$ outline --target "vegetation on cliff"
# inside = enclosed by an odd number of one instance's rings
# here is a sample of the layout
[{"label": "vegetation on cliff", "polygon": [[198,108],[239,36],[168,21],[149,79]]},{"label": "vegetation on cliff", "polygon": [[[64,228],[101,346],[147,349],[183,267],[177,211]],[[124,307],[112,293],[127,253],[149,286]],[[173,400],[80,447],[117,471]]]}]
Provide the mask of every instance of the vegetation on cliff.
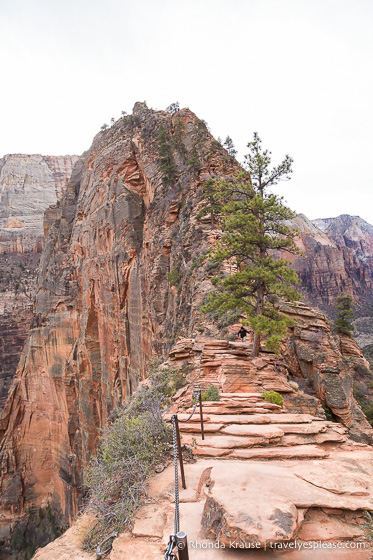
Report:
[{"label": "vegetation on cliff", "polygon": [[210,212],[212,216],[218,215],[222,225],[223,234],[216,247],[211,250],[212,261],[229,264],[231,272],[227,275],[219,274],[212,279],[217,289],[211,293],[203,310],[220,316],[233,309],[238,309],[248,317],[243,323],[251,326],[255,332],[253,355],[258,356],[261,337],[266,337],[266,345],[269,350],[279,351],[280,343],[292,321],[278,310],[276,299],[280,297],[292,302],[301,297],[293,287],[298,281],[297,275],[286,259],[276,257],[279,252],[299,253],[294,241],[297,232],[289,228],[284,222],[295,216],[293,212],[283,204],[283,198],[269,191],[278,181],[290,179],[292,159],[288,156],[276,167],[270,168],[271,159],[269,150],[262,150],[260,137],[255,132],[253,141],[248,144],[250,151],[249,155],[245,156],[247,172],[240,173],[237,178],[221,179],[207,182],[204,194],[205,208],[203,212]]},{"label": "vegetation on cliff", "polygon": [[334,322],[335,327],[338,333],[342,333],[351,336],[354,329],[355,328],[351,321],[354,317],[353,306],[353,300],[352,296],[346,293],[342,292],[336,299],[337,316]]},{"label": "vegetation on cliff", "polygon": [[185,382],[183,375],[170,368],[159,368],[157,363],[153,363],[149,369],[149,383],[142,386],[133,396],[128,405],[122,409],[114,411],[111,424],[103,430],[97,454],[92,460],[86,471],[85,480],[89,496],[87,508],[98,516],[98,522],[87,537],[85,545],[88,549],[96,548],[104,538],[113,531],[121,531],[125,526],[130,527],[137,510],[141,505],[146,492],[147,480],[157,467],[167,462],[167,452],[171,441],[170,426],[164,422],[162,415],[172,396]]}]

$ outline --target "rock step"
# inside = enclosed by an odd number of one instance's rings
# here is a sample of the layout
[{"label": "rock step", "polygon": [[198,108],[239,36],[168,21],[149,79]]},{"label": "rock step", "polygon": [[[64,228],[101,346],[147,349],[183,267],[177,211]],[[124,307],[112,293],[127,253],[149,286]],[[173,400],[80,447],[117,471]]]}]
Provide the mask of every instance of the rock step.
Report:
[{"label": "rock step", "polygon": [[[317,429],[313,427],[318,425],[323,426],[333,425],[333,423],[308,414],[293,413],[270,413],[266,412],[262,414],[249,414],[245,415],[239,414],[203,414],[204,423],[211,422],[217,424],[277,424],[285,431],[284,425],[290,425],[289,428],[286,428],[289,433],[297,433],[296,430],[301,430],[300,425],[307,425],[310,430]],[[200,415],[196,412],[188,423],[200,423]],[[189,414],[183,413],[178,413],[178,418],[181,420],[188,418]],[[172,414],[166,414],[164,419],[170,422]],[[336,425],[340,429],[344,429],[342,426]]]},{"label": "rock step", "polygon": [[263,394],[259,392],[257,393],[220,393],[220,397],[222,398],[226,398],[230,399],[235,398],[245,398],[254,397],[263,399],[262,395]]},{"label": "rock step", "polygon": [[281,438],[280,443],[285,446],[302,445],[330,443],[341,443],[345,442],[348,438],[348,436],[337,432],[332,430],[323,433],[315,434],[293,434],[285,435]]},{"label": "rock step", "polygon": [[260,408],[265,409],[269,411],[273,411],[282,410],[282,408],[277,405],[271,403],[257,402],[246,402],[242,403],[211,403],[208,405],[203,404],[202,408],[208,412],[212,409],[221,408],[223,411],[230,410],[234,413],[234,409],[251,408]]},{"label": "rock step", "polygon": [[262,449],[255,448],[253,449],[239,449],[233,450],[229,456],[232,457],[246,459],[260,458],[271,459],[293,459],[316,458],[326,458],[331,454],[327,450],[314,445],[297,445],[299,446],[285,447],[269,447]]},{"label": "rock step", "polygon": [[[236,424],[225,426],[222,424],[213,424],[207,423],[206,428],[213,426],[219,427],[216,432],[220,431],[218,435],[230,435],[242,437],[243,436],[265,438],[276,438],[284,436],[284,431],[275,425],[267,424],[250,425]],[[200,432],[198,424],[180,424],[180,432],[192,432],[197,433],[200,439]],[[197,443],[209,445],[205,440],[201,440]]]},{"label": "rock step", "polygon": [[[205,431],[227,433],[234,435],[251,435],[255,433],[260,434],[275,430],[282,435],[314,435],[331,432],[340,436],[347,434],[347,429],[343,427],[337,427],[335,430],[331,424],[318,422],[309,424],[280,424],[265,422],[250,423],[242,422],[224,422],[219,419],[213,422],[205,422],[204,427]],[[188,422],[179,424],[181,432],[200,433],[200,422]]]},{"label": "rock step", "polygon": [[284,434],[283,430],[274,425],[262,425],[252,426],[242,425],[220,426],[213,424],[220,429],[213,431],[208,424],[205,431],[207,435],[203,441],[201,438],[201,432],[192,427],[182,432],[183,443],[190,444],[194,439],[194,444],[200,447],[220,447],[252,447],[268,445],[275,443],[285,447],[299,445],[321,444],[328,443],[344,443],[347,439],[347,435],[331,429],[323,433],[309,434]]},{"label": "rock step", "polygon": [[[250,407],[247,406],[243,407],[210,407],[205,409],[209,415],[213,414],[218,415],[232,414],[232,412],[236,414],[243,414],[247,415],[254,414],[266,414],[270,411],[278,410],[279,415],[281,413],[281,409],[271,409],[260,406],[261,407]],[[192,409],[188,409],[185,413],[190,414],[192,411]]]},{"label": "rock step", "polygon": [[201,439],[200,434],[195,437],[190,434],[184,434],[182,437],[182,443],[189,445],[193,444],[197,446],[196,450],[197,450],[207,447],[217,449],[228,449],[232,450],[236,448],[243,449],[260,445],[267,446],[271,443],[279,443],[280,441],[281,434],[275,435],[267,434],[259,434],[250,436],[220,435],[207,435],[204,440]]},{"label": "rock step", "polygon": [[315,445],[296,445],[298,446],[283,447],[247,448],[243,449],[219,448],[206,447],[194,449],[194,454],[198,456],[207,457],[238,458],[243,459],[266,459],[270,460],[285,459],[320,459],[328,457],[330,452]]}]

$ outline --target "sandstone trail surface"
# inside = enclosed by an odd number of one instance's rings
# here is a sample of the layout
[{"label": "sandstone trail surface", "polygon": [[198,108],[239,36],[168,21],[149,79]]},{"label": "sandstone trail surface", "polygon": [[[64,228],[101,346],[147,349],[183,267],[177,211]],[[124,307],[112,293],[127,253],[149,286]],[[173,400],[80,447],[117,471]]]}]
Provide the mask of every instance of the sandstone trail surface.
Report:
[{"label": "sandstone trail surface", "polygon": [[58,211],[57,207],[70,178],[73,166],[77,160],[77,156],[48,156],[12,154],[0,159],[0,359],[0,413],[3,408],[18,364],[23,346],[31,323],[33,302],[36,290],[36,279],[40,256],[44,243],[44,235],[43,220],[46,209],[53,205],[47,212],[52,215]]},{"label": "sandstone trail surface", "polygon": [[[190,560],[203,560],[243,558],[247,559],[332,560],[369,559],[371,553],[362,528],[364,521],[363,511],[373,507],[373,451],[371,446],[349,439],[349,427],[340,422],[326,420],[323,409],[315,402],[315,414],[293,411],[298,406],[301,410],[307,398],[311,401],[312,397],[292,388],[288,368],[274,355],[263,351],[256,360],[249,357],[252,344],[199,337],[195,339],[180,338],[171,352],[169,362],[179,369],[187,364],[191,370],[189,376],[191,384],[180,390],[167,418],[177,411],[180,420],[187,418],[191,411],[189,407],[192,387],[207,388],[211,383],[220,388],[220,401],[203,402],[205,440],[201,439],[199,412],[186,423],[180,424],[183,444],[194,451],[195,462],[185,464],[187,489],[180,488],[181,529],[188,534]],[[150,481],[147,502],[139,511],[132,530],[119,535],[108,558],[114,560],[162,558],[165,546],[173,530],[174,512],[174,471],[172,464]],[[81,560],[96,557],[82,551],[79,546],[80,525],[92,526],[94,520],[84,517],[61,537],[36,553],[34,560],[62,559]],[[262,398],[262,390],[277,390],[284,398],[284,407],[271,403]]]}]

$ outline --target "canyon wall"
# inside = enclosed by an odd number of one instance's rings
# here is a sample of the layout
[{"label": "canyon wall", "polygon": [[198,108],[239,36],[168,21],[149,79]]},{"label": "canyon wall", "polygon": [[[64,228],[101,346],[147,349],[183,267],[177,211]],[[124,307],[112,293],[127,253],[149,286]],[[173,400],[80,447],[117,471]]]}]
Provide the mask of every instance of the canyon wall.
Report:
[{"label": "canyon wall", "polygon": [[[1,509],[0,536],[26,511],[51,504],[60,525],[69,525],[81,506],[83,494],[83,468],[96,449],[100,430],[107,422],[113,410],[125,402],[145,376],[147,361],[157,355],[166,356],[178,337],[216,337],[222,328],[212,319],[201,314],[200,305],[211,286],[212,265],[203,261],[203,254],[222,233],[211,225],[209,217],[197,219],[202,184],[207,178],[229,176],[239,171],[239,166],[213,139],[204,123],[186,108],[175,114],[147,109],[146,104],[136,103],[133,115],[124,117],[96,136],[90,150],[76,163],[61,203],[46,210],[44,225],[46,240],[40,263],[32,323],[12,388],[1,419],[0,430]],[[287,368],[309,383],[315,396],[289,406],[317,407],[319,397],[357,438],[370,437],[369,428],[352,395],[353,368],[348,368],[339,347],[333,350],[331,371],[325,362],[328,358],[318,345],[322,336],[326,347],[335,344],[324,319],[311,314],[304,333],[289,341]],[[359,273],[352,258],[349,262],[342,249],[325,234],[308,222],[301,240],[305,248],[322,246],[320,259],[307,278],[307,264],[295,266],[311,287],[312,281],[327,299],[344,286],[352,289]],[[27,220],[28,211],[23,214],[2,217],[5,229],[22,229],[19,222],[26,228],[40,230],[41,224]],[[13,248],[33,250],[24,237],[15,242],[13,237]],[[359,414],[364,428],[362,437],[358,428]],[[319,356],[313,361],[309,354],[318,349]],[[368,277],[361,281],[364,289],[370,286]],[[340,269],[336,274],[335,261],[338,255]]]},{"label": "canyon wall", "polygon": [[[170,347],[178,334],[188,335],[198,329],[201,322],[197,309],[202,297],[212,284],[206,280],[207,272],[192,266],[199,254],[210,242],[210,228],[197,223],[195,218],[197,194],[201,181],[225,167],[228,173],[233,163],[222,148],[218,156],[212,148],[212,138],[203,124],[188,109],[173,117],[168,113],[149,110],[144,104],[136,104],[133,115],[119,120],[112,128],[97,135],[89,152],[76,164],[65,195],[52,220],[48,218],[47,237],[40,264],[37,292],[31,329],[12,389],[1,420],[2,443],[0,448],[1,488],[1,504],[4,512],[3,525],[31,506],[45,505],[49,501],[61,515],[60,523],[68,523],[76,514],[81,503],[82,489],[82,468],[96,448],[99,431],[115,407],[120,406],[144,377],[146,360]],[[177,175],[171,182],[162,170],[158,150],[158,133],[162,125],[167,132],[169,145],[174,147]],[[198,151],[202,168],[197,170],[190,160],[190,153]]]},{"label": "canyon wall", "polygon": [[43,220],[45,209],[52,204],[56,205],[61,198],[71,175],[73,166],[77,160],[77,156],[49,156],[12,154],[0,159],[0,359],[0,413],[3,408],[16,370],[24,343],[31,323],[33,302],[36,290],[36,279],[40,256],[44,241]]},{"label": "canyon wall", "polygon": [[337,218],[311,221],[301,214],[290,222],[300,233],[298,244],[303,254],[293,259],[294,267],[301,281],[300,289],[308,304],[321,308],[331,320],[335,318],[335,300],[341,292],[345,292],[353,296],[355,304],[355,329],[354,336],[359,345],[363,347],[373,342],[373,268],[372,264],[373,246],[373,227],[359,218],[345,215]]}]

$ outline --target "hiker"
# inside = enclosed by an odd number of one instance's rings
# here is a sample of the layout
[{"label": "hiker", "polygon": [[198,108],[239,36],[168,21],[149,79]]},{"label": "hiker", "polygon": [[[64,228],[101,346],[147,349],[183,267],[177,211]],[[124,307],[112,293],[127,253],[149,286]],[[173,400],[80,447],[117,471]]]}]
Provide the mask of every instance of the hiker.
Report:
[{"label": "hiker", "polygon": [[246,335],[249,334],[249,331],[247,330],[242,326],[241,327],[237,334],[237,337],[239,337],[243,340],[241,341],[244,342],[246,341]]}]

